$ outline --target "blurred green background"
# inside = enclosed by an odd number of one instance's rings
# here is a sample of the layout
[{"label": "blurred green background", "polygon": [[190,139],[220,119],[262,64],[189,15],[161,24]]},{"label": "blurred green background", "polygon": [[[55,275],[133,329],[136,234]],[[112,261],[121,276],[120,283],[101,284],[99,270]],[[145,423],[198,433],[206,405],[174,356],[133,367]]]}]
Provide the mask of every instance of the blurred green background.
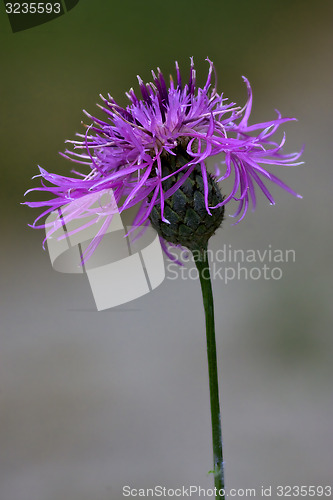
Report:
[{"label": "blurred green background", "polygon": [[331,207],[332,174],[331,145],[332,110],[331,37],[332,3],[328,1],[286,0],[187,1],[133,1],[82,0],[71,12],[47,24],[12,34],[3,3],[0,7],[1,190],[3,238],[1,248],[1,309],[0,387],[1,409],[0,445],[1,465],[0,497],[6,500],[93,500],[120,499],[125,483],[137,488],[161,484],[169,488],[193,484],[208,487],[212,485],[209,405],[203,315],[198,282],[166,279],[157,290],[129,304],[97,313],[86,277],[60,274],[52,270],[47,253],[40,248],[44,233],[27,228],[39,212],[20,205],[25,191],[39,182],[32,179],[38,164],[53,172],[68,174],[73,165],[56,154],[64,149],[64,141],[82,130],[83,108],[94,114],[99,93],[111,93],[120,104],[126,105],[125,90],[137,87],[136,74],[149,81],[151,70],[159,66],[165,74],[172,72],[177,59],[183,72],[189,72],[189,56],[194,56],[199,84],[204,82],[207,72],[206,56],[214,61],[218,75],[218,90],[242,106],[247,98],[241,75],[249,77],[255,97],[251,122],[273,118],[277,107],[284,116],[295,116],[300,120],[286,125],[288,152],[299,150],[305,142],[304,166],[273,171],[304,197],[302,201],[274,188],[277,205],[272,209],[260,195],[258,209],[235,228],[227,221],[211,243],[214,250],[226,244],[238,249],[293,248],[297,262],[285,265],[281,281],[234,281],[226,286],[218,280],[214,281],[227,486],[259,489],[263,485],[328,485],[332,480],[332,351],[331,276],[332,246]]}]

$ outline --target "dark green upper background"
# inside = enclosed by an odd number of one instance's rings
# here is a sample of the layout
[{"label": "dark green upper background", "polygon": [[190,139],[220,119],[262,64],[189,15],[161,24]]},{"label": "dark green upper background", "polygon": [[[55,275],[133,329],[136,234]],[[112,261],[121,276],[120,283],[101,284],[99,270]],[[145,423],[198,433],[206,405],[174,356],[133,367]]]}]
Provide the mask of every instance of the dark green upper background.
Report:
[{"label": "dark green upper background", "polygon": [[2,179],[6,188],[4,196],[14,203],[12,209],[16,211],[23,192],[34,184],[29,180],[37,171],[37,163],[51,171],[67,173],[72,166],[56,153],[64,148],[64,139],[74,137],[75,132],[81,131],[82,108],[99,113],[95,106],[99,93],[111,93],[121,104],[126,105],[125,91],[132,87],[137,88],[137,73],[145,80],[150,80],[150,70],[159,66],[166,75],[174,70],[174,61],[178,60],[183,74],[188,75],[190,56],[194,56],[199,84],[204,82],[208,66],[204,60],[208,56],[214,61],[218,74],[218,89],[243,106],[246,99],[246,90],[241,78],[243,74],[249,78],[253,87],[255,103],[253,119],[273,117],[275,107],[285,114],[293,115],[298,111],[288,99],[288,86],[302,85],[304,60],[310,60],[308,78],[312,78],[312,64],[322,57],[314,43],[329,31],[329,2],[318,2],[316,11],[312,1],[221,1],[137,1],[81,0],[75,8],[63,16],[43,25],[13,34],[2,4],[0,12],[1,74],[0,93],[1,105]]}]

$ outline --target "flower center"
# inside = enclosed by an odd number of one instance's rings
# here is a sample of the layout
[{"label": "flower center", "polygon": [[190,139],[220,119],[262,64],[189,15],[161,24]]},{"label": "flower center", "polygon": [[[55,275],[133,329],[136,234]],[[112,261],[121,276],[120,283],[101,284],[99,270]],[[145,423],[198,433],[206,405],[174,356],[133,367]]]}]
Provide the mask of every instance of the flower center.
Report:
[{"label": "flower center", "polygon": [[[207,246],[208,240],[222,224],[224,212],[224,206],[211,210],[212,216],[207,212],[205,200],[206,195],[208,199],[208,206],[215,206],[223,201],[223,197],[213,176],[207,172],[208,195],[205,193],[204,181],[200,165],[190,166],[178,172],[178,170],[193,159],[186,151],[186,142],[179,142],[174,151],[176,155],[166,153],[161,156],[162,176],[168,178],[162,182],[163,191],[168,197],[164,201],[164,216],[169,223],[162,221],[160,204],[155,205],[149,217],[152,225],[161,237],[171,243],[183,246],[191,250],[204,250]],[[178,188],[172,195],[168,196],[168,192],[177,182],[181,183]],[[193,168],[192,172],[186,177],[189,168]]]}]

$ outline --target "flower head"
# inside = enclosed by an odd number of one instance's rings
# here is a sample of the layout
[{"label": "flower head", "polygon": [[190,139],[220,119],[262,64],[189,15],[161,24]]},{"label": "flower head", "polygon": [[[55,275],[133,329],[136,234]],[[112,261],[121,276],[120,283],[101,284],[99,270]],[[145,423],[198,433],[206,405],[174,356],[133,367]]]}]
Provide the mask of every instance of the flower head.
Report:
[{"label": "flower head", "polygon": [[[252,106],[252,91],[248,80],[243,76],[247,88],[248,100],[242,109],[218,93],[211,79],[215,70],[212,62],[208,58],[209,68],[206,84],[202,88],[197,86],[194,66],[192,58],[189,81],[184,84],[179,68],[176,62],[176,81],[171,77],[168,85],[159,69],[156,74],[152,72],[153,81],[146,84],[138,77],[142,97],[138,98],[133,89],[126,94],[130,102],[126,108],[120,107],[112,96],[101,97],[103,104],[101,108],[105,115],[105,121],[84,112],[91,121],[84,134],[78,134],[79,140],[69,141],[73,149],[60,154],[74,162],[85,166],[87,173],[73,171],[73,178],[52,174],[39,167],[40,177],[52,184],[33,189],[51,193],[54,197],[50,200],[39,202],[26,202],[31,207],[48,207],[36,220],[32,227],[46,227],[35,225],[39,219],[58,208],[65,206],[61,217],[54,225],[54,229],[73,219],[82,219],[81,229],[103,218],[104,222],[87,250],[87,256],[91,255],[105,233],[114,213],[114,203],[106,204],[96,203],[107,190],[112,190],[119,212],[135,206],[139,208],[132,226],[148,225],[151,220],[155,228],[170,225],[170,199],[185,189],[186,182],[196,176],[201,198],[199,212],[214,218],[215,213],[220,226],[222,219],[224,206],[232,200],[238,201],[238,207],[233,216],[239,221],[243,219],[250,203],[256,208],[256,188],[260,188],[271,204],[275,202],[264,182],[267,180],[276,184],[295,196],[301,197],[263,166],[298,165],[301,153],[283,154],[284,137],[279,144],[271,138],[280,125],[295,118],[284,118],[278,113],[276,119],[252,125],[248,124]],[[206,170],[205,159],[222,154],[224,159],[218,158],[223,168],[222,174],[218,169],[212,177]],[[229,177],[233,178],[232,189],[223,197],[216,192],[216,185],[221,185]],[[168,238],[167,231],[160,235],[173,243],[180,243],[177,239]],[[213,184],[215,195],[211,196]]]}]

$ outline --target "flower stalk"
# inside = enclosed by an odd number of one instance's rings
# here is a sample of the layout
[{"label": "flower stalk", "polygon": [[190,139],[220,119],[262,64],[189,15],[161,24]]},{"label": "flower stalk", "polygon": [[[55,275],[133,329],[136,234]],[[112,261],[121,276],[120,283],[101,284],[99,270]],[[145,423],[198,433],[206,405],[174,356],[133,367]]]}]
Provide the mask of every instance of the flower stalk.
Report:
[{"label": "flower stalk", "polygon": [[207,251],[207,247],[200,252],[193,252],[195,263],[198,270],[201,285],[206,325],[207,355],[208,365],[210,396],[211,419],[212,427],[212,438],[214,466],[214,480],[216,492],[216,500],[224,500],[224,469],[222,443],[221,420],[219,397],[217,360],[215,332],[214,309],[213,296]]}]

